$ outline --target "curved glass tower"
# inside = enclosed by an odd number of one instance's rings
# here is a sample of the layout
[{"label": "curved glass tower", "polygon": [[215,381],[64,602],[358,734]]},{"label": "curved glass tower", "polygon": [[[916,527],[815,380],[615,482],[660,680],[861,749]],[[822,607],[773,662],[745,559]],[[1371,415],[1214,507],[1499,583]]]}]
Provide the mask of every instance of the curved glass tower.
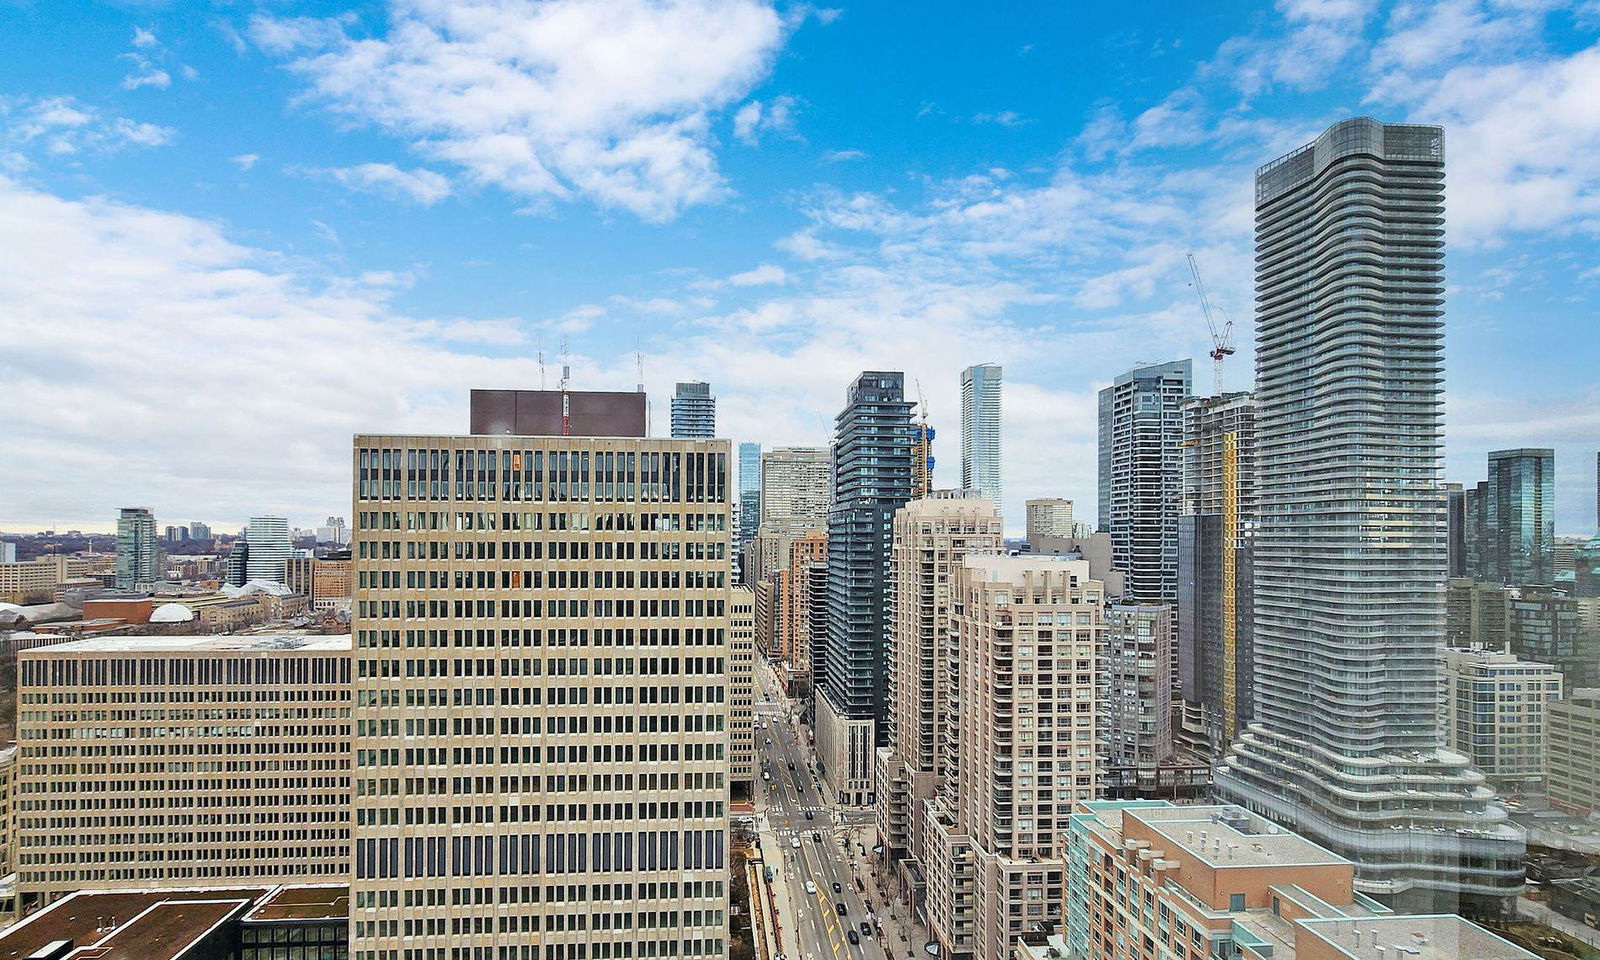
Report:
[{"label": "curved glass tower", "polygon": [[1521,889],[1523,841],[1465,756],[1441,748],[1435,730],[1437,657],[1443,636],[1446,553],[1445,502],[1440,478],[1443,322],[1443,131],[1435,126],[1391,125],[1361,117],[1336,123],[1313,142],[1259,169],[1256,184],[1259,521],[1254,564],[1256,718],[1216,772],[1220,794],[1348,856],[1358,864],[1358,890],[1406,905],[1453,908],[1464,899],[1499,900]]}]

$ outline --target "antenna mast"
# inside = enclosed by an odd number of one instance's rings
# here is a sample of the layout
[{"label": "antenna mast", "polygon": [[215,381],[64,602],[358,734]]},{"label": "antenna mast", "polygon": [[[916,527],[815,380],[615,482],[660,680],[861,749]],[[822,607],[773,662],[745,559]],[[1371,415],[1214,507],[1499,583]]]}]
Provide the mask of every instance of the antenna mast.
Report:
[{"label": "antenna mast", "polygon": [[559,386],[561,392],[562,416],[562,436],[570,436],[570,400],[568,392],[570,377],[570,366],[568,362],[568,348],[567,339],[563,336],[561,344],[562,373]]}]

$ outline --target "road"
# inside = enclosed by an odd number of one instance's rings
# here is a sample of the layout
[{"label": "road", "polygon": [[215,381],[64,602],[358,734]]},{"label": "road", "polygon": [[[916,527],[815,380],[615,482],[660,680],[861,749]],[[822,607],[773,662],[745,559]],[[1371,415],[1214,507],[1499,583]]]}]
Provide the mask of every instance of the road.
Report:
[{"label": "road", "polygon": [[[759,696],[755,707],[757,772],[755,802],[763,849],[769,864],[783,863],[783,873],[773,881],[786,887],[787,896],[780,896],[780,923],[787,960],[882,960],[885,956],[866,905],[859,892],[851,864],[861,862],[859,849],[849,856],[841,844],[844,832],[863,823],[866,815],[841,816],[823,804],[795,716],[797,706],[789,703],[773,688],[770,671],[757,668]],[[846,931],[855,930],[860,943],[850,944]],[[864,921],[873,927],[870,935],[860,929]],[[806,881],[815,884],[815,894],[806,892]],[[845,914],[838,913],[838,904],[844,904]]]}]

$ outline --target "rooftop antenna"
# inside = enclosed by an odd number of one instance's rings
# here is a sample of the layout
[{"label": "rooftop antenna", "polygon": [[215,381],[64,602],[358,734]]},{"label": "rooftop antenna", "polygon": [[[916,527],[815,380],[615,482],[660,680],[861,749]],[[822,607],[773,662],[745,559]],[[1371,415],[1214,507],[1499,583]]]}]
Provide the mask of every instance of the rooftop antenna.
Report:
[{"label": "rooftop antenna", "polygon": [[[1223,364],[1224,358],[1236,352],[1231,343],[1231,337],[1233,322],[1220,307],[1214,307],[1209,298],[1194,256],[1190,252],[1186,257],[1201,304],[1213,345],[1210,355],[1214,362],[1215,380],[1215,395],[1220,397],[1223,392]],[[1220,334],[1213,313],[1221,314],[1225,322]]]},{"label": "rooftop antenna", "polygon": [[562,436],[570,436],[570,399],[568,391],[570,376],[570,366],[568,362],[568,344],[565,336],[561,341],[561,350],[562,372],[559,387],[561,393],[562,415]]},{"label": "rooftop antenna", "polygon": [[546,382],[544,356],[542,349],[538,350],[538,361],[540,381],[540,391],[546,390]]}]

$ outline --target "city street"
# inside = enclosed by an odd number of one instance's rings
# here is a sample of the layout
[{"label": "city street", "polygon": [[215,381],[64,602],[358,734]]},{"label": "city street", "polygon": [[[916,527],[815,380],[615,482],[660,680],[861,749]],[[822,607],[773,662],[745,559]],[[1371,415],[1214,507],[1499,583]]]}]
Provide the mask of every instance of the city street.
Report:
[{"label": "city street", "polygon": [[[887,955],[879,943],[879,930],[857,884],[868,868],[859,847],[846,852],[842,841],[869,821],[865,811],[842,817],[821,803],[818,786],[793,706],[774,688],[770,671],[758,666],[755,739],[757,764],[755,800],[758,830],[767,864],[777,867],[773,881],[781,940],[786,960],[829,960],[849,958],[879,960]],[[853,931],[860,943],[849,943],[849,932]],[[814,885],[814,893],[805,888],[808,881]]]}]

